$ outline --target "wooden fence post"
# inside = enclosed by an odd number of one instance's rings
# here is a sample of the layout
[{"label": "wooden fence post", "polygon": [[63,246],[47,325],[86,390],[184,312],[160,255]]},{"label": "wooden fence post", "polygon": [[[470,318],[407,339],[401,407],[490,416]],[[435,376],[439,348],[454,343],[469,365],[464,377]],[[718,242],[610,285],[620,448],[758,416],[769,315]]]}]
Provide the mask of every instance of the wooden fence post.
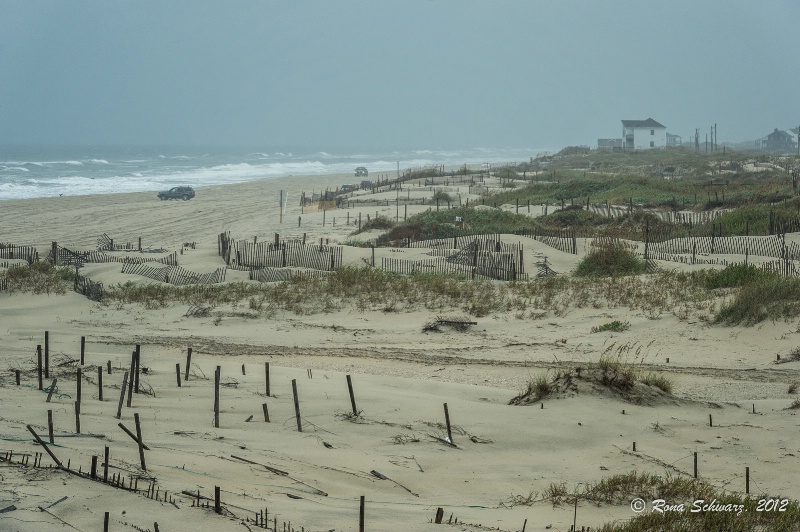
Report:
[{"label": "wooden fence post", "polygon": [[192,351],[192,347],[188,347],[187,354],[187,359],[185,373],[184,377],[184,381],[188,381],[189,379],[189,374],[191,362]]},{"label": "wooden fence post", "polygon": [[220,376],[221,366],[217,366],[215,372],[215,387],[214,410],[214,424],[215,428],[219,428],[219,396]]},{"label": "wooden fence post", "polygon": [[266,395],[267,397],[271,396],[270,389],[270,372],[269,363],[265,361],[265,368],[266,390]]},{"label": "wooden fence post", "polygon": [[44,348],[44,364],[45,378],[49,378],[49,331],[45,331]]},{"label": "wooden fence post", "polygon": [[121,390],[118,407],[116,418],[119,419],[121,418],[121,412],[123,404],[125,397],[128,380],[128,372],[125,372],[122,383]]},{"label": "wooden fence post", "polygon": [[108,478],[109,456],[109,447],[105,445],[104,454],[104,466],[103,481],[107,483],[108,482]]},{"label": "wooden fence post", "polygon": [[133,352],[131,358],[131,363],[129,372],[125,374],[128,378],[127,389],[127,402],[126,406],[131,409],[132,401],[132,397],[134,382],[134,375],[136,360],[135,352]]},{"label": "wooden fence post", "polygon": [[103,402],[103,370],[102,366],[98,366],[98,391],[99,401]]},{"label": "wooden fence post", "polygon": [[181,379],[180,364],[178,363],[176,363],[176,375],[177,385],[180,389],[181,385]]},{"label": "wooden fence post", "polygon": [[51,402],[51,399],[55,389],[56,388],[57,378],[54,378],[51,384],[46,401],[47,403]]},{"label": "wooden fence post", "polygon": [[292,379],[292,384],[294,403],[296,417],[296,421],[298,432],[302,432],[302,427],[300,414],[299,403],[297,388],[296,379]]},{"label": "wooden fence post", "polygon": [[142,470],[146,471],[145,457],[140,423],[139,414],[135,412],[134,416],[136,431],[137,440],[140,458],[140,461]]},{"label": "wooden fence post", "polygon": [[40,391],[43,390],[43,366],[41,345],[37,345],[37,362],[38,384],[38,388]]},{"label": "wooden fence post", "polygon": [[84,365],[85,344],[85,336],[81,336],[80,345],[80,365]]},{"label": "wooden fence post", "polygon": [[365,532],[365,496],[361,495],[360,498],[359,522],[359,532]]},{"label": "wooden fence post", "polygon": [[54,443],[53,419],[53,412],[52,410],[48,410],[48,437],[50,444]]}]

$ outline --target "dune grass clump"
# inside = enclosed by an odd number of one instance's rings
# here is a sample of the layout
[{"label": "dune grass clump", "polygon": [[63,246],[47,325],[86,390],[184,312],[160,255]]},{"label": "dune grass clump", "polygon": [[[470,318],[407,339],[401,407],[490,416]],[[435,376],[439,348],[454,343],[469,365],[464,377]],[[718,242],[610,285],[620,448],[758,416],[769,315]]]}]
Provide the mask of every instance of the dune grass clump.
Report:
[{"label": "dune grass clump", "polygon": [[528,380],[526,387],[519,395],[511,400],[509,404],[516,404],[523,401],[530,402],[537,402],[546,398],[552,394],[555,389],[553,380],[547,374],[541,374]]},{"label": "dune grass clump", "polygon": [[785,278],[774,275],[769,275],[743,286],[731,301],[721,306],[714,317],[714,322],[729,325],[753,325],[768,319],[774,320],[795,318],[800,315],[800,278]]},{"label": "dune grass clump", "polygon": [[618,320],[613,321],[597,326],[592,327],[591,333],[597,333],[606,331],[615,332],[622,332],[628,330],[630,327],[630,323],[626,321],[623,322]]},{"label": "dune grass clump", "polygon": [[575,275],[583,277],[601,277],[635,275],[645,273],[647,268],[646,262],[618,241],[610,241],[596,247],[585,257],[578,264]]},{"label": "dune grass clump", "polygon": [[654,372],[652,372],[639,376],[639,382],[646,385],[658,388],[667,393],[671,394],[673,389],[673,384],[672,380],[665,376]]}]

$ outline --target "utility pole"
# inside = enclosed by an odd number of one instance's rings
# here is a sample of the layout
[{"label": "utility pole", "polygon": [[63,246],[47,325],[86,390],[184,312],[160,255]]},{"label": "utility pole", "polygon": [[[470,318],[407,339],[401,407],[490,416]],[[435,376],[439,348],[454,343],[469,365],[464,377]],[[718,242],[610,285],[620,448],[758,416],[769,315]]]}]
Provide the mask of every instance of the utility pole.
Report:
[{"label": "utility pole", "polygon": [[717,125],[715,122],[714,127],[714,136],[715,146],[714,151],[717,151],[718,149],[718,142],[717,129]]}]

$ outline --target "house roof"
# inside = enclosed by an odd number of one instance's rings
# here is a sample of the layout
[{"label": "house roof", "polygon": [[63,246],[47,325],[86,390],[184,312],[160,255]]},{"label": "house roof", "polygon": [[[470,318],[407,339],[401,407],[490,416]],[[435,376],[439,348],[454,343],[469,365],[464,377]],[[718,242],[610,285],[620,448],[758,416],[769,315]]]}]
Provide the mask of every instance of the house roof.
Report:
[{"label": "house roof", "polygon": [[669,138],[681,138],[681,136],[679,135],[674,134],[666,133],[666,137]]},{"label": "house roof", "polygon": [[649,118],[645,120],[622,120],[623,127],[630,128],[667,128],[663,125],[651,118]]}]

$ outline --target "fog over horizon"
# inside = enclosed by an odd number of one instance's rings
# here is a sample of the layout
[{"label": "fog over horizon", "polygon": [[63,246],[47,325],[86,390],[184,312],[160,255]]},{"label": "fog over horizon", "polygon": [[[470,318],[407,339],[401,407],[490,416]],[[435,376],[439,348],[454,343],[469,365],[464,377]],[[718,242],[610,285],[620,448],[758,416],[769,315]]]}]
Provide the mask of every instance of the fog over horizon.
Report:
[{"label": "fog over horizon", "polygon": [[719,143],[751,141],[775,130],[800,126],[800,1],[784,0],[757,2],[734,0],[651,2],[407,0],[400,2],[362,0],[282,2],[185,0],[124,2],[31,0],[0,0],[0,145],[145,145],[311,147],[330,150],[357,150],[499,148],[556,148],[568,145],[596,145],[597,138],[621,137],[621,120],[654,118],[687,143],[698,127],[701,140],[716,123]]}]

